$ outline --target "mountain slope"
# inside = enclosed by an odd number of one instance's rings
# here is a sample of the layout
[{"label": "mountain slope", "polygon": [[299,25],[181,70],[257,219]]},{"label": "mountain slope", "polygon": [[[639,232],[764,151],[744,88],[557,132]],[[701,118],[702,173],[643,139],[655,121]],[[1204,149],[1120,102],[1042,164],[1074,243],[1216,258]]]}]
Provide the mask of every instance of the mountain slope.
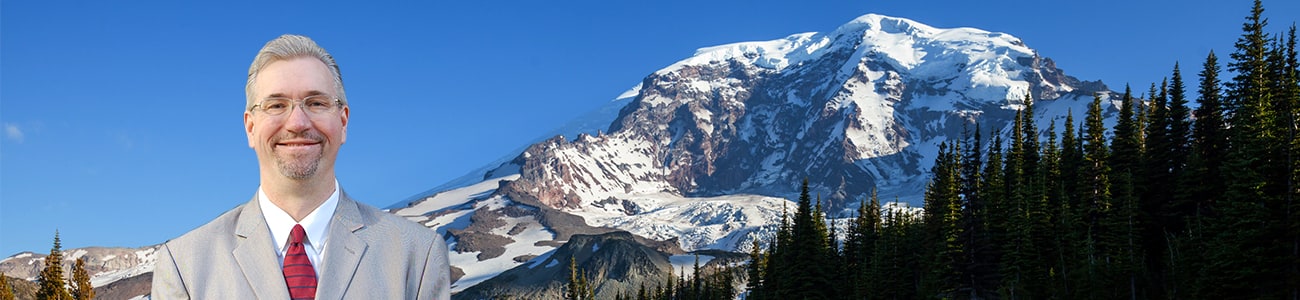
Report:
[{"label": "mountain slope", "polygon": [[[795,184],[807,176],[813,188],[828,197],[832,207],[843,209],[847,200],[861,198],[874,188],[880,188],[884,197],[898,196],[919,205],[915,187],[922,185],[937,142],[959,136],[963,124],[979,121],[986,128],[1004,128],[1027,92],[1041,100],[1077,101],[1105,91],[1101,83],[1085,83],[1065,75],[1013,36],[967,28],[937,29],[905,19],[868,14],[826,34],[801,34],[774,41],[732,44],[701,49],[697,55],[656,72],[642,81],[640,93],[601,136],[582,135],[572,140],[552,140],[532,145],[517,164],[522,168],[516,187],[553,207],[579,208],[604,199],[666,192],[684,196],[715,196],[741,193],[780,196],[793,196]],[[1049,117],[1065,113],[1049,111],[1042,114]]]},{"label": "mountain slope", "polygon": [[[79,257],[85,261],[87,273],[91,275],[91,282],[98,296],[107,299],[126,299],[148,294],[157,250],[160,245],[137,248],[122,248],[94,247],[65,249],[62,263],[66,278],[70,278],[74,263]],[[48,255],[29,252],[21,252],[0,261],[0,274],[30,282],[36,280]]]},{"label": "mountain slope", "polygon": [[[594,131],[590,126],[534,143],[510,159],[504,159],[449,185],[395,205],[394,212],[452,234],[453,265],[471,268],[456,286],[458,292],[509,269],[531,263],[577,232],[627,231],[640,238],[670,242],[688,251],[701,249],[746,250],[751,240],[768,238],[800,181],[805,178],[833,216],[843,216],[875,189],[895,209],[919,206],[938,143],[961,138],[963,132],[979,124],[983,130],[1005,132],[1027,94],[1034,98],[1039,129],[1073,112],[1078,121],[1095,94],[1105,98],[1109,126],[1115,122],[1111,93],[1101,82],[1082,81],[1069,76],[1014,36],[969,28],[939,29],[902,18],[866,14],[828,33],[803,33],[772,41],[740,43],[702,48],[695,55],[648,75],[632,91],[613,102],[622,105],[617,114],[584,118],[609,120],[607,130]],[[504,220],[492,217],[516,210],[546,212],[521,219]],[[519,237],[521,223],[528,230],[541,230],[527,238]]]}]

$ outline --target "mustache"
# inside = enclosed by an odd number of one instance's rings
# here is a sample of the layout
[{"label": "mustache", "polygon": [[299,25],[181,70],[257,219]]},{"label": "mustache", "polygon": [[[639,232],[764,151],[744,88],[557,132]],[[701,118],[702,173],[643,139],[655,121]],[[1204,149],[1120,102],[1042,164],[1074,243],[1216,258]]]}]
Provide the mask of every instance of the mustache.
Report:
[{"label": "mustache", "polygon": [[274,144],[279,144],[281,141],[293,139],[307,139],[318,143],[323,142],[324,138],[323,134],[322,134],[313,130],[299,133],[288,132],[284,132],[280,133],[273,137],[272,142]]}]

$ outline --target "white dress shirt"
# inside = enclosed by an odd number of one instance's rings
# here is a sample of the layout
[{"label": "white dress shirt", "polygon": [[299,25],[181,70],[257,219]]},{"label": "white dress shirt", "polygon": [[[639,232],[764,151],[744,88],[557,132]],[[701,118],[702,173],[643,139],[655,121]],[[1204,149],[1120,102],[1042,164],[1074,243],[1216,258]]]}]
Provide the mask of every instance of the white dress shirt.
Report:
[{"label": "white dress shirt", "polygon": [[295,224],[301,224],[306,232],[307,240],[304,244],[305,251],[312,264],[317,276],[320,277],[321,262],[327,241],[327,231],[339,200],[339,186],[336,179],[334,191],[327,200],[311,212],[299,222],[295,222],[289,214],[271,202],[261,188],[258,189],[258,202],[275,244],[279,261],[282,267],[284,258],[287,253],[287,246],[291,231]]}]

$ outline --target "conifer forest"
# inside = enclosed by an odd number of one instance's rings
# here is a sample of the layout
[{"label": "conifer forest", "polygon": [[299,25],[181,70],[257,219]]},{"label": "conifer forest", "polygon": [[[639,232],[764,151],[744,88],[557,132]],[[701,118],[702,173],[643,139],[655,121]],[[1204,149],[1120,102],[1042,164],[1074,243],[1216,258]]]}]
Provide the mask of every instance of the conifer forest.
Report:
[{"label": "conifer forest", "polygon": [[[1086,112],[1072,112],[1064,122],[1039,129],[1034,120],[1033,100],[1027,97],[1010,132],[985,131],[977,121],[969,125],[963,140],[941,144],[920,213],[881,209],[881,199],[864,199],[853,217],[832,222],[805,186],[794,211],[781,221],[779,232],[766,246],[755,243],[749,264],[714,274],[736,274],[738,287],[701,281],[698,274],[668,280],[661,288],[624,297],[630,299],[730,299],[737,293],[750,299],[1300,299],[1300,150],[1297,121],[1300,117],[1300,64],[1297,60],[1295,24],[1280,33],[1271,33],[1260,2],[1256,0],[1233,50],[1222,62],[1217,53],[1208,52],[1195,76],[1185,81],[1180,64],[1174,61],[1168,77],[1137,94],[1128,86],[1121,96],[1117,123],[1112,129],[1103,125],[1102,96],[1096,96]],[[700,291],[702,285],[720,288],[723,292]]]}]

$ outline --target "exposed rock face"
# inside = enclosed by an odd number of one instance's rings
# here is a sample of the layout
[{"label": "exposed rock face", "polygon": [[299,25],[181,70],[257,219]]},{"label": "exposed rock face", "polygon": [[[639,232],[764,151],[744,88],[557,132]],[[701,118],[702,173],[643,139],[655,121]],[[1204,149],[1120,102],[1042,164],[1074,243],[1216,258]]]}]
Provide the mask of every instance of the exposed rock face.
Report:
[{"label": "exposed rock face", "polygon": [[[938,29],[901,18],[867,15],[826,34],[799,34],[782,40],[734,44],[702,49],[696,56],[645,77],[634,100],[622,109],[605,134],[581,135],[571,141],[558,137],[532,145],[513,162],[522,168],[514,187],[550,207],[575,209],[603,199],[665,192],[685,196],[713,196],[742,193],[789,197],[805,177],[814,189],[829,199],[832,208],[844,208],[879,187],[885,199],[898,196],[916,204],[938,142],[959,138],[963,129],[980,123],[985,130],[1005,128],[1027,94],[1039,101],[1082,101],[1107,88],[1099,82],[1085,82],[1069,76],[1013,36],[968,28]],[[1038,112],[1047,120],[1065,115],[1065,111]]]},{"label": "exposed rock face", "polygon": [[151,286],[154,273],[150,272],[115,281],[104,286],[95,288],[96,299],[129,299],[143,295],[147,295],[151,293]]},{"label": "exposed rock face", "polygon": [[[64,278],[70,278],[77,258],[85,260],[87,273],[91,275],[91,283],[95,288],[98,299],[127,299],[147,294],[151,286],[152,273],[158,245],[139,248],[118,248],[96,247],[65,249],[62,264],[65,271]],[[0,260],[0,272],[7,276],[19,279],[26,283],[37,279],[39,273],[44,267],[45,259],[49,255],[24,252]],[[30,295],[18,293],[20,299]]]},{"label": "exposed rock face", "polygon": [[[65,271],[65,278],[70,278],[76,258],[85,260],[87,273],[92,276],[92,285],[96,287],[103,286],[114,281],[152,272],[155,259],[155,253],[159,245],[139,248],[117,248],[95,247],[64,249],[62,266]],[[44,266],[44,260],[49,255],[27,252],[23,252],[0,261],[0,273],[26,280],[35,280]]]},{"label": "exposed rock face", "polygon": [[612,299],[619,293],[635,292],[643,282],[653,286],[671,273],[673,269],[668,260],[669,255],[638,243],[629,232],[611,232],[599,235],[574,235],[568,242],[550,254],[502,273],[498,276],[454,295],[453,299],[490,299],[508,296],[518,299],[562,299],[564,286],[568,283],[571,269],[570,265],[571,259],[581,274],[597,285],[593,287],[597,299]]}]

